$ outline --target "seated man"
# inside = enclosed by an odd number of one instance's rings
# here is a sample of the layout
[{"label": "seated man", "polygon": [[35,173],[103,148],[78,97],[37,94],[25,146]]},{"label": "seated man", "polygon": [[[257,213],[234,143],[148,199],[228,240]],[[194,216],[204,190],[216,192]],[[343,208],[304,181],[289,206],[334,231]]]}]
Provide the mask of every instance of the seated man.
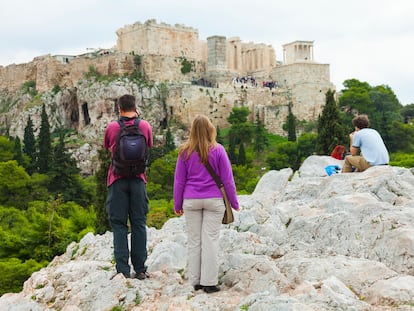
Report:
[{"label": "seated man", "polygon": [[[387,165],[389,161],[389,155],[386,147],[380,135],[376,130],[369,128],[369,120],[367,115],[360,115],[355,117],[352,121],[355,128],[355,131],[349,135],[350,139],[350,151],[351,155],[346,156],[342,170],[343,173],[355,171],[361,172],[372,166],[381,165]],[[359,149],[361,155],[357,155]]]}]

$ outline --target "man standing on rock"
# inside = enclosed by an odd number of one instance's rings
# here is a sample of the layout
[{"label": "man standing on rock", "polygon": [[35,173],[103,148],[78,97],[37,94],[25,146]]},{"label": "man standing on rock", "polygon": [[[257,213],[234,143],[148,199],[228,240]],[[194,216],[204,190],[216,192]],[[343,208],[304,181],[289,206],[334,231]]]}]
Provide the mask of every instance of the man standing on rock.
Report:
[{"label": "man standing on rock", "polygon": [[[355,117],[352,122],[355,128],[355,131],[349,135],[350,141],[350,151],[351,155],[346,156],[342,169],[342,173],[355,171],[360,172],[364,171],[372,166],[383,165],[387,165],[389,162],[389,155],[386,147],[380,135],[376,130],[369,128],[369,120],[367,115],[363,114]],[[360,155],[357,154],[360,149]]]},{"label": "man standing on rock", "polygon": [[[129,219],[131,230],[131,260],[135,273],[135,277],[141,280],[148,278],[146,263],[147,255],[147,243],[146,220],[147,214],[149,209],[146,188],[146,177],[145,170],[139,170],[138,174],[134,169],[129,177],[124,175],[115,170],[118,164],[112,161],[108,173],[107,179],[108,193],[106,206],[113,233],[114,254],[116,263],[116,269],[118,273],[122,273],[126,277],[130,279],[131,275],[129,261],[128,232],[128,219]],[[112,160],[114,160],[115,150],[119,145],[118,134],[121,130],[121,124],[127,127],[131,125],[137,126],[145,138],[148,149],[152,147],[152,129],[150,125],[147,121],[141,119],[137,120],[138,116],[135,97],[131,95],[123,95],[117,100],[120,118],[116,121],[113,121],[107,126],[104,141],[104,147],[110,150],[112,155]]]}]

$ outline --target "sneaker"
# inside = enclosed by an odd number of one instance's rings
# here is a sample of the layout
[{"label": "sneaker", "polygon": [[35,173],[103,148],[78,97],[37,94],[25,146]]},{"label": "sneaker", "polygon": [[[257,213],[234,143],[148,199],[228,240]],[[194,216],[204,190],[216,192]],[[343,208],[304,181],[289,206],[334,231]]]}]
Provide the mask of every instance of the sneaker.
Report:
[{"label": "sneaker", "polygon": [[204,286],[203,289],[206,293],[212,293],[220,291],[220,288],[217,286]]},{"label": "sneaker", "polygon": [[149,278],[149,274],[146,272],[140,272],[136,274],[135,277],[136,279],[143,280]]}]

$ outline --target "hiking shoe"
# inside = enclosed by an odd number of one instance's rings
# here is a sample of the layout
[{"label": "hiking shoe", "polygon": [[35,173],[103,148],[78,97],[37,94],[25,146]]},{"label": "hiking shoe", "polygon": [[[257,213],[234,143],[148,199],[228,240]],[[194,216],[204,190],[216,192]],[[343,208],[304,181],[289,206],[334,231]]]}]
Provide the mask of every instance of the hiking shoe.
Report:
[{"label": "hiking shoe", "polygon": [[136,274],[135,277],[136,279],[143,280],[149,278],[149,274],[146,272],[140,272]]},{"label": "hiking shoe", "polygon": [[212,293],[220,291],[220,288],[217,286],[204,286],[203,288],[204,292],[208,293]]}]

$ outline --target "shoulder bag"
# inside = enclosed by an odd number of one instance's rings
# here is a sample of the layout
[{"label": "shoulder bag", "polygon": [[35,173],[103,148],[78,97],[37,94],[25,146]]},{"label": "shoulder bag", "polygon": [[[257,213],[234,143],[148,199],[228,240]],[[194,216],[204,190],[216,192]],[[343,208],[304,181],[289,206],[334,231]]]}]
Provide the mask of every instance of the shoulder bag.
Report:
[{"label": "shoulder bag", "polygon": [[225,210],[224,215],[222,220],[222,224],[229,224],[233,222],[234,222],[234,217],[231,205],[226,192],[225,191],[224,186],[220,178],[215,172],[212,168],[208,161],[206,165],[205,163],[205,166],[212,177],[216,183],[221,192],[223,196],[223,200],[225,205]]}]

